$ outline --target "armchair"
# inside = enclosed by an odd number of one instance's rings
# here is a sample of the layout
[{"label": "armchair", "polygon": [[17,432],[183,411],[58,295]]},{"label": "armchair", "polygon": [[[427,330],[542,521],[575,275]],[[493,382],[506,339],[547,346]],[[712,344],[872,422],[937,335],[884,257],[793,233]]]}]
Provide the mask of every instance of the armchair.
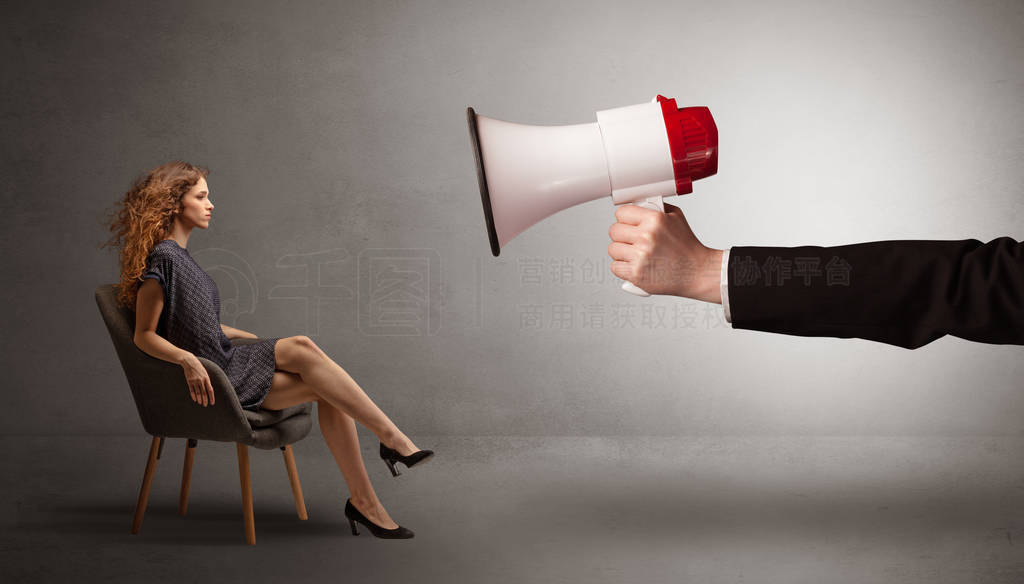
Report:
[{"label": "armchair", "polygon": [[[261,410],[254,412],[242,409],[236,394],[223,370],[212,361],[198,357],[209,373],[215,397],[213,406],[199,407],[192,401],[181,367],[146,354],[134,344],[135,313],[129,309],[117,305],[115,283],[97,287],[95,298],[128,381],[144,430],[153,436],[131,530],[132,535],[138,533],[143,519],[155,470],[166,438],[186,438],[187,442],[179,502],[179,514],[186,514],[193,459],[198,439],[236,443],[242,495],[245,536],[247,544],[255,544],[255,537],[248,450],[249,446],[267,450],[279,448],[283,454],[299,519],[306,520],[307,514],[291,446],[310,432],[312,424],[311,402],[279,410]],[[234,339],[233,344],[249,344],[259,339]]]}]

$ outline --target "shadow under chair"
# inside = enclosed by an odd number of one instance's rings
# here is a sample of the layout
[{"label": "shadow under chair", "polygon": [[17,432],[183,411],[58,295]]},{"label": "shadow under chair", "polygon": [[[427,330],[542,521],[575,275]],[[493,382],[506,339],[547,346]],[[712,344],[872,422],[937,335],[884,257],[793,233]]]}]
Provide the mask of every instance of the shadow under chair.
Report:
[{"label": "shadow under chair", "polygon": [[[142,523],[155,470],[167,438],[187,438],[178,513],[186,514],[193,459],[198,440],[236,442],[242,499],[246,544],[255,545],[255,534],[248,447],[270,450],[278,448],[282,451],[292,490],[299,519],[308,519],[291,445],[309,434],[312,425],[311,402],[279,410],[244,411],[225,372],[209,359],[197,356],[208,372],[214,390],[214,405],[201,407],[192,400],[182,368],[178,365],[150,356],[134,344],[135,313],[131,309],[119,306],[116,301],[117,288],[114,283],[97,287],[95,298],[128,381],[144,429],[152,438],[142,484],[131,528],[132,535],[138,533]],[[261,339],[232,339],[232,345],[252,344]]]}]

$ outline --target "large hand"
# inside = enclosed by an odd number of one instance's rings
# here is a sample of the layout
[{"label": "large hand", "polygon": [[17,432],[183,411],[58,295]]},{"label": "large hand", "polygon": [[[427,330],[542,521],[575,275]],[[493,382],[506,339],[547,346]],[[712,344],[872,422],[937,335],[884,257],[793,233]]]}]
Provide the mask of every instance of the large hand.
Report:
[{"label": "large hand", "polygon": [[697,299],[709,302],[721,303],[720,283],[722,251],[704,246],[694,234],[681,210],[675,206],[666,203],[664,213],[629,204],[618,207],[615,214],[617,221],[608,231],[612,241],[607,250],[612,259],[611,270],[615,276],[629,281],[651,294],[667,294]]}]

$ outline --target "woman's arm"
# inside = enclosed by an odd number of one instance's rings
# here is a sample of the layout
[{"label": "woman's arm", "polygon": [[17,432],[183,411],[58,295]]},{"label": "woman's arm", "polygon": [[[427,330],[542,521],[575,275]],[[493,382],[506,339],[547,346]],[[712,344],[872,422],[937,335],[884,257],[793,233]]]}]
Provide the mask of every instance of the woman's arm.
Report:
[{"label": "woman's arm", "polygon": [[154,357],[170,362],[181,365],[191,353],[186,350],[178,348],[156,332],[157,325],[164,303],[163,293],[160,285],[156,279],[146,279],[140,287],[137,294],[136,309],[136,323],[133,342],[142,351]]},{"label": "woman's arm", "polygon": [[221,324],[222,331],[228,339],[242,338],[247,339],[256,339],[260,337],[252,333]]},{"label": "woman's arm", "polygon": [[164,304],[163,289],[155,279],[146,279],[138,290],[136,305],[136,325],[133,341],[140,350],[154,357],[182,366],[192,399],[197,403],[205,406],[214,404],[214,394],[211,381],[205,368],[193,353],[177,347],[157,333],[156,329]]}]

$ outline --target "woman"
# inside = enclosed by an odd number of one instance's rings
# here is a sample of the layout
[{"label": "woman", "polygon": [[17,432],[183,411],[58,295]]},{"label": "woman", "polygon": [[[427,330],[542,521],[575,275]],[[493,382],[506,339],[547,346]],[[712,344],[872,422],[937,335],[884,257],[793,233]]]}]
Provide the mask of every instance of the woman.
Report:
[{"label": "woman", "polygon": [[354,535],[358,535],[356,522],[364,524],[378,538],[411,538],[414,532],[395,524],[377,498],[363,465],[354,420],[358,420],[380,439],[380,454],[395,477],[399,474],[394,465],[400,461],[408,467],[427,461],[433,454],[431,450],[419,450],[373,402],[347,373],[306,336],[267,338],[251,345],[231,346],[230,338],[258,338],[253,334],[219,324],[220,300],[215,282],[192,259],[186,248],[192,228],[209,229],[212,209],[205,169],[183,162],[174,162],[158,167],[139,179],[126,194],[110,228],[115,234],[107,244],[120,247],[121,275],[117,302],[136,311],[135,345],[147,354],[182,366],[192,400],[204,408],[215,403],[211,380],[198,355],[211,360],[225,371],[244,409],[278,409],[316,400],[321,430],[352,494],[344,509]]}]

